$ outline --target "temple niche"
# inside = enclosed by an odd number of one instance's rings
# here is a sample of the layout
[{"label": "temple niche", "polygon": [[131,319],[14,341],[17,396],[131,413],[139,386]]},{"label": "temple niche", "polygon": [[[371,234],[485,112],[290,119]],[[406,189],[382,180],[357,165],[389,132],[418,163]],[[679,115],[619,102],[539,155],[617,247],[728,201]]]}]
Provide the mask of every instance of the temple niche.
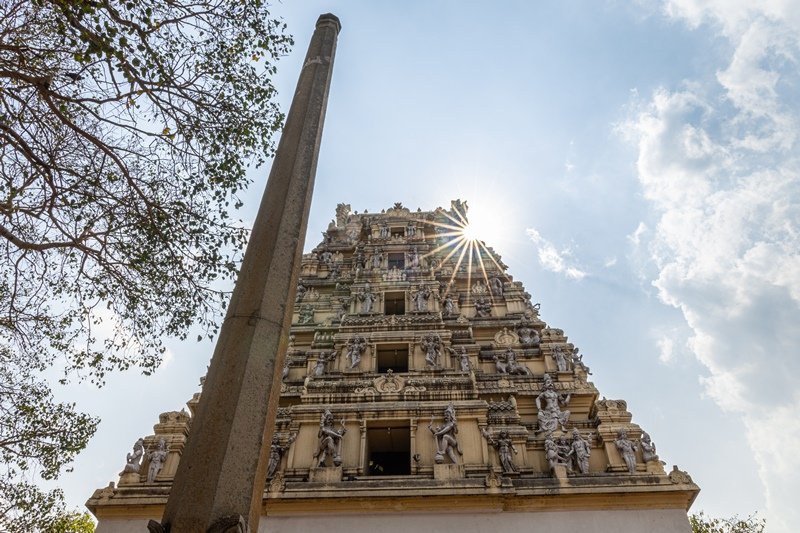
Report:
[{"label": "temple niche", "polygon": [[[579,530],[593,521],[608,520],[610,531],[690,532],[686,512],[700,489],[676,466],[668,475],[649,435],[633,422],[626,401],[604,399],[590,380],[588,362],[562,330],[547,324],[541,316],[547,313],[511,275],[495,250],[477,242],[478,257],[459,253],[459,229],[468,215],[467,203],[455,199],[448,208],[412,211],[399,203],[378,212],[352,213],[348,204],[340,204],[321,242],[303,257],[280,392],[279,410],[270,449],[262,528],[271,531],[327,530],[368,531],[448,530],[481,531],[472,517],[493,513],[492,526],[499,530],[529,530],[532,523],[545,530]],[[162,414],[152,433],[134,444],[132,454],[120,449],[121,480],[97,491],[86,504],[99,520],[98,531],[128,531],[119,524],[146,524],[145,518],[160,518],[188,432],[190,413],[178,411]],[[190,412],[196,407],[200,392],[188,404]]]}]

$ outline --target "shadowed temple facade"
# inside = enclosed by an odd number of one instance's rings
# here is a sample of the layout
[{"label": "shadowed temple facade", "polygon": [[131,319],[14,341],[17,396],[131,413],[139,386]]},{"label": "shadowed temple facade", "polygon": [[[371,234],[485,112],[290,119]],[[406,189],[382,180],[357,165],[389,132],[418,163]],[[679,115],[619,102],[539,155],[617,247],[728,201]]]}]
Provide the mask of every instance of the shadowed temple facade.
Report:
[{"label": "shadowed temple facade", "polygon": [[[320,244],[303,256],[281,387],[260,526],[261,531],[462,531],[539,531],[690,532],[686,512],[699,491],[688,474],[675,467],[665,469],[648,434],[633,421],[625,400],[603,398],[591,381],[591,363],[559,328],[544,321],[545,312],[510,274],[498,255],[482,242],[466,239],[467,204],[456,199],[447,208],[409,210],[400,203],[376,213],[353,213],[341,203]],[[146,531],[147,520],[161,517],[201,392],[188,402],[188,410],[162,413],[152,432],[132,446],[117,483],[96,491],[86,504],[99,520],[98,531]]]}]

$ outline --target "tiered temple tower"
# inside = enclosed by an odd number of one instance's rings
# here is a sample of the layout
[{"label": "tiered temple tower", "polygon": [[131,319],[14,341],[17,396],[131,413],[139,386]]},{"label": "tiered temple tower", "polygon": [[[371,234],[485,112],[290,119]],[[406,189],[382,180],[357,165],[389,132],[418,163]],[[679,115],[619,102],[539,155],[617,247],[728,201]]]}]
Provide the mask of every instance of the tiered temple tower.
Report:
[{"label": "tiered temple tower", "polygon": [[[543,322],[539,307],[489,246],[465,238],[467,203],[455,200],[448,209],[412,211],[398,203],[378,213],[353,213],[341,203],[320,244],[303,256],[263,504],[262,531],[407,531],[425,527],[429,531],[536,530],[642,532],[691,531],[685,514],[700,489],[677,466],[667,473],[649,437],[632,419],[625,401],[602,399],[589,378],[588,362],[562,331]],[[148,519],[160,519],[191,423],[189,412],[163,412],[152,433],[135,446],[117,484],[98,490],[86,504],[99,520],[98,531],[143,531]],[[196,407],[200,392],[188,404],[190,412]]]}]

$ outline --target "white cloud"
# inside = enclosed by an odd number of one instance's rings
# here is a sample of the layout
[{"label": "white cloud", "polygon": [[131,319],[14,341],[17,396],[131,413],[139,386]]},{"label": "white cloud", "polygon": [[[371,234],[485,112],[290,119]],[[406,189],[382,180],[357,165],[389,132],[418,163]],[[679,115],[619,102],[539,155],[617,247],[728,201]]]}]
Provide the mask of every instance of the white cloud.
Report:
[{"label": "white cloud", "polygon": [[675,352],[674,339],[669,336],[663,336],[657,340],[657,344],[659,351],[659,361],[664,364],[669,364],[673,362],[675,358]]},{"label": "white cloud", "polygon": [[552,243],[540,235],[540,233],[534,228],[529,228],[525,231],[537,247],[540,265],[546,270],[556,273],[564,274],[569,279],[580,280],[587,276],[587,273],[583,271],[576,266],[568,263],[568,261],[571,257],[571,251],[567,248],[559,251]]},{"label": "white cloud", "polygon": [[644,222],[639,222],[637,227],[632,234],[628,235],[627,238],[634,246],[638,247],[641,241],[642,236],[647,232],[648,228]]},{"label": "white cloud", "polygon": [[[765,489],[769,532],[792,532],[800,519],[793,496],[800,491],[797,475],[800,459],[794,451],[800,438],[800,423],[795,415],[800,407],[800,300],[800,147],[796,133],[800,125],[793,93],[799,82],[797,59],[800,52],[800,10],[786,1],[748,2],[728,0],[670,0],[664,3],[664,12],[695,27],[708,23],[732,44],[733,53],[717,72],[715,84],[687,83],[679,89],[659,89],[619,128],[638,148],[637,172],[644,194],[655,209],[658,220],[649,241],[649,251],[659,273],[653,282],[663,302],[680,309],[693,332],[689,347],[710,373],[703,381],[707,393],[723,409],[741,416]],[[675,345],[669,337],[658,340],[662,362],[673,360]],[[642,223],[629,238],[634,245],[640,245],[646,228]]]}]

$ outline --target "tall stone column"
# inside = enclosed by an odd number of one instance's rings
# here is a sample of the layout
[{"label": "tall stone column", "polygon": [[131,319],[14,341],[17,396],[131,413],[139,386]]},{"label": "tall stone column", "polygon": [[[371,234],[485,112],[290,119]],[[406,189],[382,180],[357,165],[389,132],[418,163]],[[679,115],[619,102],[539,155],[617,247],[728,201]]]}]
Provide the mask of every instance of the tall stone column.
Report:
[{"label": "tall stone column", "polygon": [[200,400],[170,493],[161,525],[151,522],[150,531],[168,531],[172,533],[196,533],[206,531],[257,531],[267,471],[269,448],[274,426],[292,311],[311,200],[336,45],[341,23],[333,14],[321,15],[313,34],[229,307],[222,326]]}]

